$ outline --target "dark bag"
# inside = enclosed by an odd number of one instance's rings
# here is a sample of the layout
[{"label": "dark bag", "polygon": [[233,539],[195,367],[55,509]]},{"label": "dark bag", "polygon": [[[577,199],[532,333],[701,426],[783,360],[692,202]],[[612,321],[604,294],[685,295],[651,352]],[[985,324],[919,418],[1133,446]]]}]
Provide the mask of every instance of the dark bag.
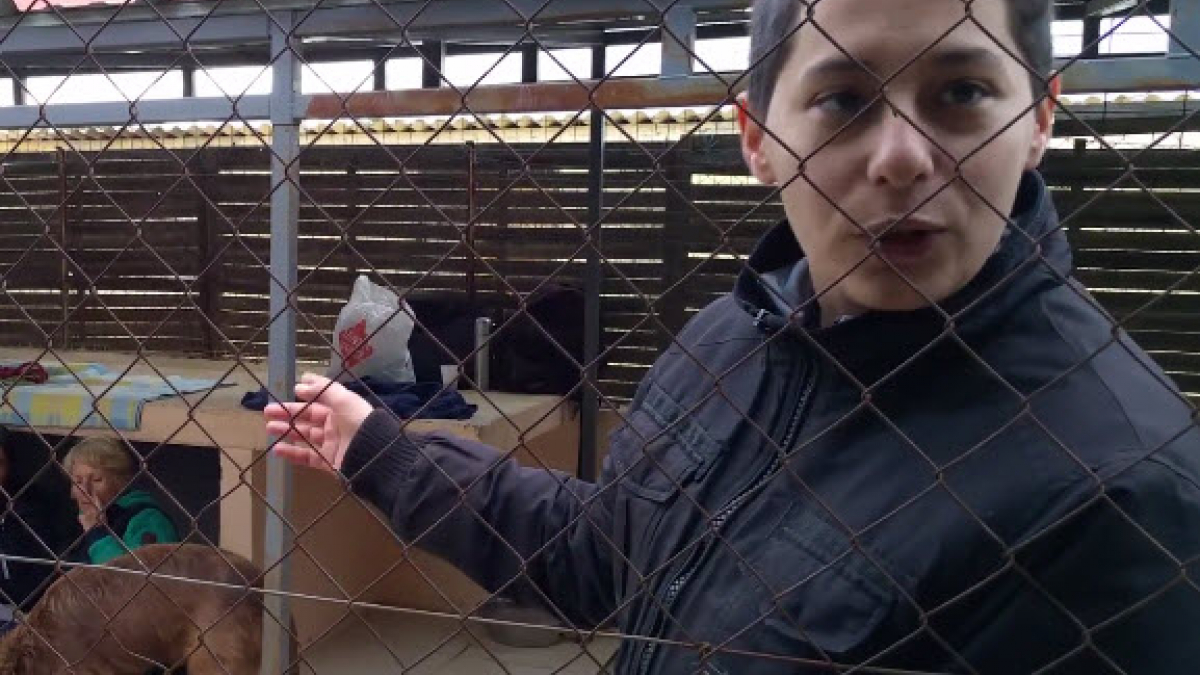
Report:
[{"label": "dark bag", "polygon": [[[441,382],[440,366],[462,363],[474,349],[474,322],[479,315],[494,318],[499,313],[469,302],[463,295],[439,294],[413,295],[406,298],[416,317],[416,324],[408,346],[413,363],[416,382]],[[474,365],[473,360],[464,363],[467,377],[474,381]],[[465,383],[461,388],[469,388]]]},{"label": "dark bag", "polygon": [[475,378],[474,358],[468,358],[474,348],[474,321],[479,317],[492,318],[494,330],[490,345],[490,389],[516,393],[565,395],[578,385],[581,373],[576,363],[583,360],[584,295],[579,288],[562,284],[546,284],[528,297],[524,314],[512,305],[506,308],[470,302],[461,295],[413,295],[407,299],[417,318],[417,325],[409,343],[417,382],[441,382],[440,366],[461,363],[468,378]]},{"label": "dark bag", "polygon": [[498,390],[522,393],[564,395],[576,388],[582,377],[584,330],[584,294],[576,287],[559,284],[547,284],[526,299],[526,311],[505,310],[502,321],[511,321],[495,332],[491,368],[492,387]]}]

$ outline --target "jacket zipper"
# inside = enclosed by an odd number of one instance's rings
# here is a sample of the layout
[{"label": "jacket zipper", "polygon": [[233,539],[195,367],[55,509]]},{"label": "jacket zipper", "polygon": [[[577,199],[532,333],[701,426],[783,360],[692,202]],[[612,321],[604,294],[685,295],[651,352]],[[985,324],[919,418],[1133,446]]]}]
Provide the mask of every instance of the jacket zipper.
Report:
[{"label": "jacket zipper", "polygon": [[[668,586],[652,630],[646,637],[658,637],[665,626],[666,614],[672,607],[706,556],[716,538],[715,536],[730,518],[748,501],[749,497],[765,484],[780,468],[782,463],[778,453],[763,470],[710,520],[710,533],[700,545],[695,548],[680,571]],[[795,441],[806,405],[815,387],[816,377],[810,368],[808,381],[790,420],[780,448],[786,452]],[[643,648],[638,671],[640,675],[647,675],[657,652],[658,642],[651,642]]]},{"label": "jacket zipper", "polygon": [[[12,578],[7,557],[8,556],[0,555],[0,564],[2,567],[3,576],[5,580],[11,580]],[[5,524],[7,519],[7,515],[0,518],[0,525]]]}]

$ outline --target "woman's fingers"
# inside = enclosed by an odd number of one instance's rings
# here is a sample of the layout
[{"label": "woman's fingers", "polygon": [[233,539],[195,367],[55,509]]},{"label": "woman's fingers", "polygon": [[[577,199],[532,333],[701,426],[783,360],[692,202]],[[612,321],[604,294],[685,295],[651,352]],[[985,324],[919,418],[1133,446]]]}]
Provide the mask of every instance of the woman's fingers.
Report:
[{"label": "woman's fingers", "polygon": [[329,408],[319,403],[301,402],[270,403],[264,410],[264,415],[267,420],[288,420],[294,418],[305,418],[320,423],[324,423],[325,416],[329,413]]},{"label": "woman's fingers", "polygon": [[266,427],[267,433],[270,436],[289,441],[298,441],[308,438],[307,430],[311,428],[311,425],[300,422],[294,424],[286,422],[269,422]]},{"label": "woman's fingers", "polygon": [[321,376],[306,372],[294,389],[298,401],[269,404],[264,410],[267,435],[277,439],[272,449],[275,454],[296,464],[327,470],[335,470],[331,463],[341,463],[337,455],[342,433],[352,433],[371,410],[370,404],[341,385]]},{"label": "woman's fingers", "polygon": [[310,444],[316,449],[321,449],[326,440],[326,430],[324,424],[315,424],[306,420],[295,420],[293,421],[272,421],[267,423],[266,430],[268,435],[293,443],[300,442]]},{"label": "woman's fingers", "polygon": [[297,464],[305,466],[310,465],[310,457],[315,454],[311,448],[298,446],[287,442],[280,441],[273,446],[272,451],[275,455]]},{"label": "woman's fingers", "polygon": [[317,400],[329,393],[341,388],[341,385],[326,378],[312,373],[304,373],[295,388],[296,397],[302,401],[310,401]]},{"label": "woman's fingers", "polygon": [[332,466],[320,453],[305,445],[301,445],[280,441],[273,446],[272,453],[297,465],[332,471]]}]

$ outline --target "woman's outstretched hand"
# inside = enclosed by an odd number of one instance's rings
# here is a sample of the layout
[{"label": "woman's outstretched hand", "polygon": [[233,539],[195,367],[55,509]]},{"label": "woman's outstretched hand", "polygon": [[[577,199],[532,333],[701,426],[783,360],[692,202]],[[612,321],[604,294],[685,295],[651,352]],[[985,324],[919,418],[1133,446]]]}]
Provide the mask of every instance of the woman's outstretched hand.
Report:
[{"label": "woman's outstretched hand", "polygon": [[373,409],[368,402],[339,383],[311,373],[305,373],[295,388],[297,402],[269,404],[264,410],[267,435],[280,438],[273,448],[274,453],[297,464],[336,472],[340,470],[350,443],[364,421]]}]

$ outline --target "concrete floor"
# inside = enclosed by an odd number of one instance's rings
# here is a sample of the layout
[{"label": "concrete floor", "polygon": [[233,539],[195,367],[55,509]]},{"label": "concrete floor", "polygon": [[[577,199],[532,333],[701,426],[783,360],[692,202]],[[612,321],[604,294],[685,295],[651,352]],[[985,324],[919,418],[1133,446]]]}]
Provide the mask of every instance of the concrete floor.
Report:
[{"label": "concrete floor", "polygon": [[483,624],[363,609],[359,614],[364,618],[348,618],[329,634],[303,651],[308,666],[306,675],[371,675],[402,672],[417,675],[547,675],[551,673],[566,675],[590,675],[607,672],[604,668],[616,650],[618,642],[615,638],[600,637],[588,644],[586,650],[571,639],[565,639],[550,647],[516,647],[499,644],[489,638]]}]

